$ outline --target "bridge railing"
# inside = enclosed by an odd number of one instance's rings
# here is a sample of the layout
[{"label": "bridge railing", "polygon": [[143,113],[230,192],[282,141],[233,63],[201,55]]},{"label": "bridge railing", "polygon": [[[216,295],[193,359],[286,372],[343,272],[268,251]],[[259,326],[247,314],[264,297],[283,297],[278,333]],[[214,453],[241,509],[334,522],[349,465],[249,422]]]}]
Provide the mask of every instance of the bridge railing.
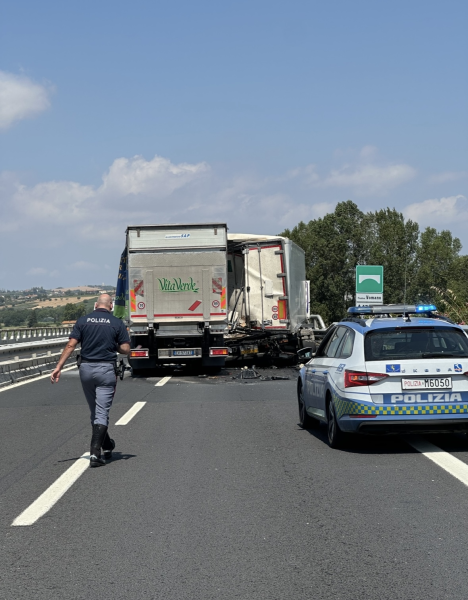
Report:
[{"label": "bridge railing", "polygon": [[60,337],[65,337],[69,335],[73,329],[73,325],[60,325],[62,326],[46,327],[40,327],[26,328],[22,327],[5,329],[0,329],[0,344],[4,343],[33,340],[39,340]]}]

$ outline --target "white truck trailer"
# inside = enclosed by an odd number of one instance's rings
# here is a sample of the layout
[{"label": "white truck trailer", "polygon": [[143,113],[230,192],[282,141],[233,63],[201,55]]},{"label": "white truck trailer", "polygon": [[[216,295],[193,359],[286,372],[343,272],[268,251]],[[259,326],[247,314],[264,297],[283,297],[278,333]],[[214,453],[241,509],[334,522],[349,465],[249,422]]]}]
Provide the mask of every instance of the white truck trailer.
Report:
[{"label": "white truck trailer", "polygon": [[221,223],[174,225],[140,225],[127,227],[126,264],[127,306],[125,320],[129,328],[132,348],[129,361],[134,371],[170,363],[196,363],[205,367],[221,367],[229,350],[224,344],[224,337],[227,332],[228,307],[227,302],[227,226]]},{"label": "white truck trailer", "polygon": [[234,356],[243,356],[251,354],[267,354],[295,360],[297,356],[297,351],[308,346],[315,338],[314,331],[308,320],[309,305],[308,292],[309,288],[305,273],[305,252],[292,241],[285,237],[248,234],[228,234],[228,276],[229,334],[226,338],[226,343]]}]

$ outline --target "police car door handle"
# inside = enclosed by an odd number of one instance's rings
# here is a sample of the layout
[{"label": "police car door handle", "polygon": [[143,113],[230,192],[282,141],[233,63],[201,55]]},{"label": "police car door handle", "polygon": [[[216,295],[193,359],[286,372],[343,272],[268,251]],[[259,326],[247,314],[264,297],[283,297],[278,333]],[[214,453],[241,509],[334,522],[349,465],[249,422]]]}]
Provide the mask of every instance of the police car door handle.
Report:
[{"label": "police car door handle", "polygon": [[309,372],[313,373],[316,373],[316,369],[314,369]]},{"label": "police car door handle", "polygon": [[325,375],[328,374],[328,370],[326,370],[322,372],[324,376]]}]

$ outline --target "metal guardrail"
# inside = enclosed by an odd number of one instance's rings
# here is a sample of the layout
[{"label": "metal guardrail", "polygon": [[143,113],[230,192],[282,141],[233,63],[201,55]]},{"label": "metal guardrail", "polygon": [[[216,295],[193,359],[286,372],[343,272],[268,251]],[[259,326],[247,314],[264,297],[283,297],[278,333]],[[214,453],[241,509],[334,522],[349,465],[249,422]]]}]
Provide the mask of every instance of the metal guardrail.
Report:
[{"label": "metal guardrail", "polygon": [[[67,337],[58,338],[45,340],[39,340],[15,343],[13,344],[0,345],[0,362],[8,358],[8,356],[13,356],[23,354],[26,352],[34,352],[42,349],[51,350],[59,347],[63,349],[69,338]],[[34,353],[32,357],[36,357]]]},{"label": "metal guardrail", "polygon": [[[0,389],[6,386],[52,372],[62,352],[54,353],[48,352],[47,356],[24,358],[17,360],[12,360],[0,363]],[[67,361],[66,365],[68,366],[76,361],[77,350],[76,349]]]},{"label": "metal guardrail", "polygon": [[64,337],[71,333],[73,326],[58,326],[54,327],[42,327],[26,328],[0,329],[0,342],[9,342],[14,341],[14,342],[30,340],[48,339],[56,337]]}]

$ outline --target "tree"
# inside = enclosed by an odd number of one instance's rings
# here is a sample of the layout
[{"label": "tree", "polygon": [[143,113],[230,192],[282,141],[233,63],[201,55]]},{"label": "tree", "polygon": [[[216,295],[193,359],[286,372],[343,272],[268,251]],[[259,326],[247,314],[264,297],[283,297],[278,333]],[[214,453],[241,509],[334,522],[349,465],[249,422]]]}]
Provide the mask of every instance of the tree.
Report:
[{"label": "tree", "polygon": [[64,306],[63,311],[62,320],[66,321],[71,320],[75,320],[82,316],[86,314],[86,308],[84,303],[76,304],[68,303]]},{"label": "tree", "polygon": [[462,302],[468,302],[468,256],[465,255],[459,256],[453,261],[451,272],[450,279],[448,286],[457,296]]},{"label": "tree", "polygon": [[418,248],[419,228],[418,224],[410,220],[405,222],[403,214],[389,208],[366,214],[365,220],[368,251],[368,264],[383,265],[384,269],[384,303],[400,303],[411,300],[405,290],[414,277],[416,270],[416,257]]},{"label": "tree", "polygon": [[28,319],[28,327],[33,327],[37,326],[38,322],[38,319],[37,310],[31,310]]},{"label": "tree", "polygon": [[310,280],[311,290],[311,312],[321,313],[326,321],[337,321],[345,315],[347,307],[354,303],[355,283],[355,265],[366,264],[369,252],[366,246],[365,216],[353,202],[349,200],[337,205],[334,212],[306,224],[302,222],[291,231],[286,230],[282,235],[290,238],[306,251],[306,277]]},{"label": "tree", "polygon": [[445,230],[438,232],[435,228],[427,227],[420,237],[420,242],[416,254],[416,268],[414,277],[412,281],[411,289],[413,296],[423,301],[431,301],[434,296],[434,287],[444,291],[449,287],[449,283],[456,277],[457,263],[462,246],[459,239],[452,237],[451,231]]},{"label": "tree", "polygon": [[80,317],[85,315],[87,311],[86,312],[86,307],[84,303],[79,304],[75,305],[75,317],[76,319]]},{"label": "tree", "polygon": [[67,303],[64,307],[62,317],[63,321],[68,321],[75,320],[75,306],[71,303]]}]

